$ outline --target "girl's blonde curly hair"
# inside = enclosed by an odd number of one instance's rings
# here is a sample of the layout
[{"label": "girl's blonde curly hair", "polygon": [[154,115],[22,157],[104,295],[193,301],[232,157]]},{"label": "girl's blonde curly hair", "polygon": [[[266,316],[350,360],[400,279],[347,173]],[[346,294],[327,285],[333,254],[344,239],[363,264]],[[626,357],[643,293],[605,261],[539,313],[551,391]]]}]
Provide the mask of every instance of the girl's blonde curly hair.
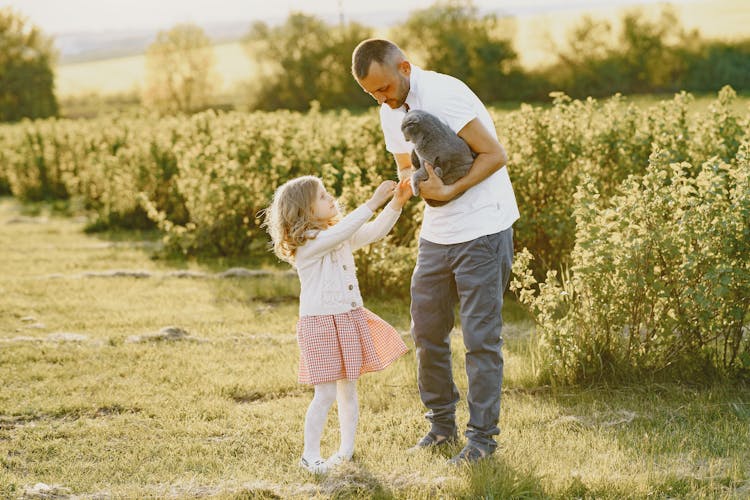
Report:
[{"label": "girl's blonde curly hair", "polygon": [[313,176],[302,176],[289,181],[278,187],[275,192],[271,205],[263,211],[265,216],[263,224],[272,239],[272,246],[274,253],[281,259],[293,265],[297,248],[304,244],[309,239],[313,239],[319,231],[329,227],[338,221],[338,216],[325,222],[315,218],[313,214],[313,205],[320,189],[325,189],[320,178]]}]

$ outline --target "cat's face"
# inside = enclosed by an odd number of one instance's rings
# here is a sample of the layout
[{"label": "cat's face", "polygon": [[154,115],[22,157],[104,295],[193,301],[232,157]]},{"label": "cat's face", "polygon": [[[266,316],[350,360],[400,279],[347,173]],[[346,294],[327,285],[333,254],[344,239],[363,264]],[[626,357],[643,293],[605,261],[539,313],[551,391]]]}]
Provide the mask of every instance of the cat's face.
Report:
[{"label": "cat's face", "polygon": [[428,116],[426,113],[419,110],[412,110],[406,114],[402,122],[401,129],[405,139],[411,142],[415,142],[423,136],[423,126]]}]

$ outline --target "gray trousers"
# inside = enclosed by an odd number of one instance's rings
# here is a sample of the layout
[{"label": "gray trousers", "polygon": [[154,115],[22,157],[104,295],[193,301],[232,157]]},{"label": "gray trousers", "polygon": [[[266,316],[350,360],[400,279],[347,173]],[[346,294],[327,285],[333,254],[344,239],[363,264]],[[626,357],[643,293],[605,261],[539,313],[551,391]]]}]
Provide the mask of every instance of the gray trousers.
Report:
[{"label": "gray trousers", "polygon": [[432,432],[442,435],[449,435],[456,431],[455,410],[460,395],[453,380],[450,343],[450,333],[454,325],[454,308],[458,302],[466,354],[466,370],[468,378],[468,394],[469,420],[465,434],[468,440],[485,451],[494,451],[496,444],[492,436],[499,434],[498,426],[503,368],[502,341],[502,315],[503,293],[509,281],[513,255],[513,227],[503,231],[458,244],[442,245],[420,239],[417,262],[412,276],[411,295],[412,336],[415,343],[418,366],[418,384],[422,402],[429,410],[425,416],[432,424]]}]

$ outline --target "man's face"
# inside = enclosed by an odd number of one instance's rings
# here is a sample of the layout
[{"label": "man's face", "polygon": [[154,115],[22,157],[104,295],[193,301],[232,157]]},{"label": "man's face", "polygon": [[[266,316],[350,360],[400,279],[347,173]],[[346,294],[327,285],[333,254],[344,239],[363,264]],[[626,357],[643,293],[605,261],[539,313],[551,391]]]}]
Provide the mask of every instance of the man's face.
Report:
[{"label": "man's face", "polygon": [[376,62],[371,63],[367,76],[359,81],[360,86],[375,99],[380,104],[386,103],[390,108],[397,109],[403,105],[409,92],[410,86],[409,77],[411,68],[408,61],[403,61],[396,67],[389,67]]}]

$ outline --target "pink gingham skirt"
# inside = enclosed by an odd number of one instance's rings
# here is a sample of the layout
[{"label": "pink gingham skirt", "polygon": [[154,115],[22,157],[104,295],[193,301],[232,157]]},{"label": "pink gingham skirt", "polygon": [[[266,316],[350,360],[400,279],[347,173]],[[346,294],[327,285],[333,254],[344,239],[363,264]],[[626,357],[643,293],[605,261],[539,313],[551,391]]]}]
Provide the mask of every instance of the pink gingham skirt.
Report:
[{"label": "pink gingham skirt", "polygon": [[380,317],[363,307],[348,312],[332,315],[302,316],[297,323],[297,338],[300,349],[300,355],[298,379],[300,383],[315,385],[342,379],[357,380],[361,374],[382,370],[409,350],[406,346],[397,331]]}]

